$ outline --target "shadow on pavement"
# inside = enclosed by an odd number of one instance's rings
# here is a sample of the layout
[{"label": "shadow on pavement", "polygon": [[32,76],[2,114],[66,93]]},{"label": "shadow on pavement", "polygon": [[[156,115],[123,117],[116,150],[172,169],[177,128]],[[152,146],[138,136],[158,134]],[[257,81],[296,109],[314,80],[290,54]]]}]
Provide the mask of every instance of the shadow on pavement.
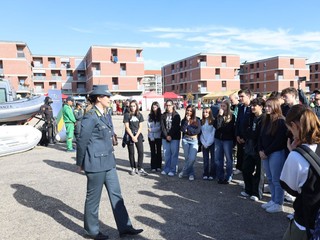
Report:
[{"label": "shadow on pavement", "polygon": [[[53,219],[64,227],[76,233],[81,236],[85,234],[82,226],[80,226],[67,217],[62,213],[64,213],[82,221],[83,221],[83,214],[67,205],[60,200],[56,198],[50,196],[44,195],[40,192],[34,189],[21,184],[11,184],[11,187],[16,190],[13,195],[17,202],[26,207],[31,208],[35,210],[43,213],[53,218]],[[106,229],[111,229],[109,227],[100,222],[101,228]]]}]

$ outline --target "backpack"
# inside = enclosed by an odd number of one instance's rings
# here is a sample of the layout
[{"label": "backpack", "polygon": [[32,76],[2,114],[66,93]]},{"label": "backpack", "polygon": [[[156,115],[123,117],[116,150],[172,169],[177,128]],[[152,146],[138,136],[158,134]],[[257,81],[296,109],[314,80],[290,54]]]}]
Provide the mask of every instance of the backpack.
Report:
[{"label": "backpack", "polygon": [[[300,145],[300,146],[293,150],[301,154],[309,163],[313,168],[316,172],[319,178],[320,178],[320,156],[319,158],[320,153],[320,149],[319,144],[316,150],[316,153],[314,152],[308,147],[304,145]],[[309,235],[310,233],[310,240],[320,240],[320,209],[318,209],[318,210],[315,221],[315,226],[314,230],[307,229],[307,234]]]}]

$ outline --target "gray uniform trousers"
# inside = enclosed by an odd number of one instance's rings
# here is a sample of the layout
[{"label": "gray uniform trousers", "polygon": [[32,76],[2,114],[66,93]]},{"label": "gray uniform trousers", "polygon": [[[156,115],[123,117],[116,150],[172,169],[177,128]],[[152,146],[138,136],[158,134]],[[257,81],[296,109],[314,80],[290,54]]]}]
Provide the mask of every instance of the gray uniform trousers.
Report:
[{"label": "gray uniform trousers", "polygon": [[113,213],[119,233],[123,232],[133,227],[132,225],[127,212],[121,193],[117,172],[115,167],[111,169],[101,172],[86,172],[87,180],[87,192],[85,204],[85,208],[84,227],[88,235],[95,235],[99,233],[99,219],[98,217],[100,200],[102,191],[103,185],[106,187],[112,208]]}]

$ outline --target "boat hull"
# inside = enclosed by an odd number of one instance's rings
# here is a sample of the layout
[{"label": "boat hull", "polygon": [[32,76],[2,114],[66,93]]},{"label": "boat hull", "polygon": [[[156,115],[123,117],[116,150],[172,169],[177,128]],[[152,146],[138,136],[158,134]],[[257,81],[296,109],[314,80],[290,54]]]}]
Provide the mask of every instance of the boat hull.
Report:
[{"label": "boat hull", "polygon": [[31,98],[27,98],[9,102],[1,103],[0,106],[0,123],[5,123],[18,122],[25,121],[36,115],[40,110],[40,106],[44,104],[44,101],[45,97],[43,96],[34,96]]},{"label": "boat hull", "polygon": [[14,126],[0,126],[0,156],[3,156],[17,153],[29,150],[33,148],[38,144],[40,140],[42,135],[40,131],[37,129],[31,126],[27,125],[18,125]]}]

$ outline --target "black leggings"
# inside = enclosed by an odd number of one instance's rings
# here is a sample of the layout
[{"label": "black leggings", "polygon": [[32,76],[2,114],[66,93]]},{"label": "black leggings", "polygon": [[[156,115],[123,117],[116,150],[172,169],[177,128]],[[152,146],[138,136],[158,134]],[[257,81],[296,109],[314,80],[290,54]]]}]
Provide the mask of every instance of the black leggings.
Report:
[{"label": "black leggings", "polygon": [[[128,146],[129,159],[131,168],[138,168],[139,171],[142,167],[143,161],[144,148],[143,150],[143,142],[141,138],[139,136],[138,141],[138,142],[131,144],[126,145]],[[136,146],[138,153],[138,167],[136,167],[135,156],[134,145]]]},{"label": "black leggings", "polygon": [[155,169],[160,168],[161,170],[162,158],[161,149],[162,143],[162,139],[160,138],[153,141],[150,140],[150,138],[148,138],[149,142],[151,154],[151,169]]}]

